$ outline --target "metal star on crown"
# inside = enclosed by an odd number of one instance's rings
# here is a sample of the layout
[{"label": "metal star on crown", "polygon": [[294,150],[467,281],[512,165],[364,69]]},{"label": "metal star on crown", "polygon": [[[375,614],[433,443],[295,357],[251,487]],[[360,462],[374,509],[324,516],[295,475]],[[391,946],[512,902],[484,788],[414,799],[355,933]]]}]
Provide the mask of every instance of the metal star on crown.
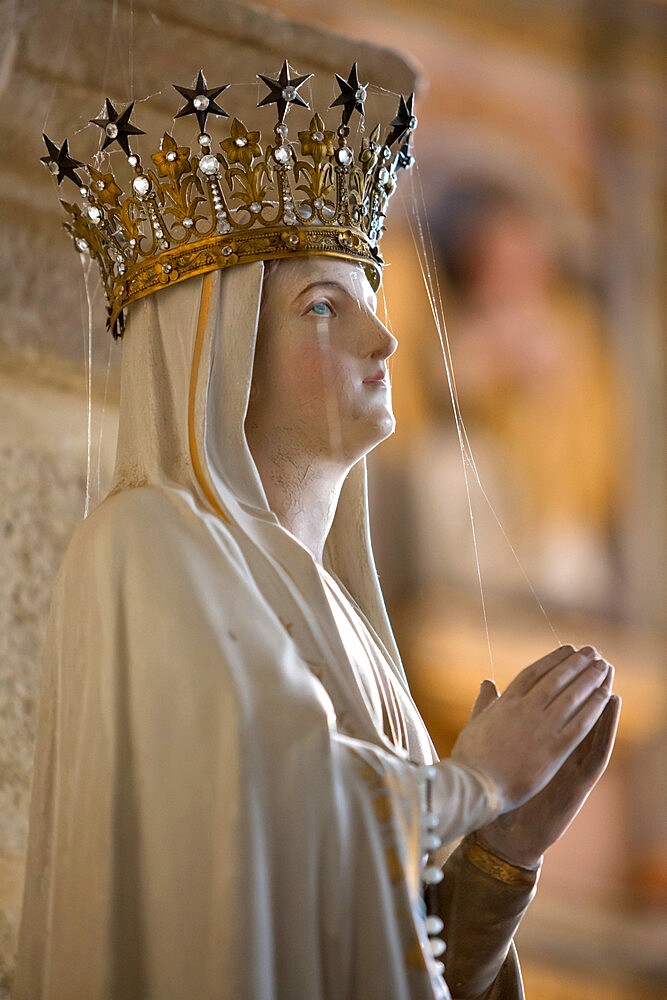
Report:
[{"label": "metal star on crown", "polygon": [[106,102],[106,118],[101,117],[90,121],[104,131],[105,139],[101,148],[104,150],[114,142],[118,143],[128,156],[130,155],[129,136],[134,135],[144,135],[145,133],[131,124],[129,120],[134,106],[134,101],[119,115],[111,101],[107,97]]},{"label": "metal star on crown", "polygon": [[338,106],[343,106],[343,113],[342,124],[347,126],[353,112],[357,110],[363,117],[365,113],[364,106],[368,84],[361,86],[358,77],[356,61],[351,70],[347,81],[338,74],[335,74],[342,94],[328,106],[331,109]]},{"label": "metal star on crown", "polygon": [[276,104],[277,122],[264,149],[259,128],[251,129],[234,116],[228,136],[217,143],[221,152],[213,152],[213,138],[205,131],[209,116],[219,119],[232,117],[216,100],[231,84],[209,88],[202,69],[191,87],[172,85],[185,100],[175,118],[197,117],[199,151],[193,152],[166,130],[147,167],[129,141],[146,134],[131,121],[134,101],[119,112],[108,97],[103,114],[90,121],[103,131],[102,151],[115,144],[123,150],[134,175],[125,192],[114,175],[72,158],[66,138],[60,147],[44,134],[47,156],[40,157],[60,185],[65,177],[77,185],[83,203],[61,202],[69,217],[65,224],[79,252],[93,256],[99,264],[108,302],[108,324],[116,337],[123,333],[125,307],[138,299],[191,276],[243,262],[319,254],[351,260],[361,265],[375,291],[380,285],[383,262],[377,245],[383,233],[388,201],[397,186],[397,171],[415,162],[408,146],[417,122],[413,112],[414,94],[401,100],[383,143],[379,122],[368,136],[362,135],[357,153],[350,144],[350,121],[355,111],[364,118],[368,84],[360,83],[356,61],[346,78],[336,74],[340,94],[328,107],[342,109],[340,125],[334,132],[317,112],[291,143],[285,119],[291,105],[312,110],[298,91],[314,74],[298,75],[285,59],[277,78],[256,74],[270,91],[257,105],[257,109]]},{"label": "metal star on crown", "polygon": [[400,140],[409,132],[413,131],[417,124],[417,120],[413,113],[414,93],[406,100],[401,94],[397,115],[391,123],[392,130],[385,141],[385,144],[390,147],[396,142]]},{"label": "metal star on crown", "polygon": [[191,114],[196,114],[201,134],[205,132],[207,116],[213,114],[218,116],[229,117],[228,113],[216,103],[215,98],[231,85],[227,84],[219,87],[207,89],[207,82],[201,69],[192,89],[172,85],[186,100],[184,107],[177,113],[176,118],[187,116]]},{"label": "metal star on crown", "polygon": [[285,114],[289,104],[294,103],[303,107],[310,108],[298,93],[298,88],[314,75],[310,74],[289,78],[289,63],[285,60],[278,78],[274,80],[261,74],[256,75],[269,87],[270,93],[256,106],[259,108],[276,102],[279,114],[279,123],[284,123]]},{"label": "metal star on crown", "polygon": [[75,168],[84,166],[83,163],[69,156],[68,139],[64,140],[60,149],[51,141],[47,135],[43,133],[43,138],[49,154],[40,158],[41,162],[45,163],[49,170],[57,176],[58,186],[66,176],[79,186],[83,183],[76,172]]}]

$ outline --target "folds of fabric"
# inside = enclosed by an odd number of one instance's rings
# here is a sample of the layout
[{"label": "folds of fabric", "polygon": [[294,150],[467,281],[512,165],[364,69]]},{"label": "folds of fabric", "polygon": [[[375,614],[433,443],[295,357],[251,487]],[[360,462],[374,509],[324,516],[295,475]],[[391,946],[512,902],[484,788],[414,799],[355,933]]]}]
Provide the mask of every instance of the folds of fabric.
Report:
[{"label": "folds of fabric", "polygon": [[[57,580],[47,631],[15,1000],[182,1000],[311,1000],[362,997],[366,1000],[431,1000],[434,991],[424,958],[426,938],[420,904],[420,765],[436,759],[428,735],[405,751],[384,731],[364,694],[311,555],[270,512],[243,433],[263,273],[261,262],[196,278],[135,303],[124,338],[118,457],[113,491],[76,531]],[[386,659],[407,712],[411,702],[375,572],[368,526],[365,460],[346,479],[325,554],[327,566]],[[448,760],[441,781],[448,788],[441,833],[451,841],[486,823],[494,814],[487,788],[474,772]]]},{"label": "folds of fabric", "polygon": [[[145,488],[113,497],[89,518],[74,540],[59,579],[48,634],[40,726],[40,752],[37,763],[16,1000],[119,997],[304,998],[357,996],[408,999],[431,996],[427,970],[406,960],[423,932],[418,918],[419,788],[414,765],[373,744],[338,734],[332,702],[259,592],[233,541],[217,530],[213,519],[202,517],[185,495]],[[457,837],[485,820],[481,792],[469,813],[452,797],[448,835]]]}]

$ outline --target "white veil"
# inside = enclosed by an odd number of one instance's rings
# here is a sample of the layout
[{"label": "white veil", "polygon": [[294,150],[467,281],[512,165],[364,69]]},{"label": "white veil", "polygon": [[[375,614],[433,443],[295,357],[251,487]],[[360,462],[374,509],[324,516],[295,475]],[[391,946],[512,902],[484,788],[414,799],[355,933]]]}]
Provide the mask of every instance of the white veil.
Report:
[{"label": "white veil", "polygon": [[[113,489],[73,537],[55,587],[46,639],[15,1000],[173,1000],[344,1000],[433,1000],[434,984],[423,957],[428,948],[419,892],[421,785],[417,767],[434,756],[401,755],[373,720],[355,679],[311,553],[272,514],[242,431],[252,372],[264,264],[260,261],[194,277],[132,305],[123,346],[119,439]],[[323,560],[361,614],[407,693],[407,707],[424,726],[411,701],[375,571],[369,529],[365,459],[354,465],[342,489]],[[439,831],[448,842],[488,822],[493,812],[487,786],[475,772],[448,760],[442,767],[451,808]]]},{"label": "white veil", "polygon": [[[347,658],[311,554],[281,525],[269,505],[245,436],[244,424],[252,375],[263,279],[264,263],[260,261],[197,277],[137,303],[124,337],[118,453],[111,493],[149,482],[188,490],[205,507],[221,515],[242,550],[258,585],[270,587],[272,608],[294,625],[300,642],[312,644],[312,630],[332,653],[333,669],[325,684],[333,699],[341,684],[339,663]],[[408,685],[383,600],[372,551],[368,507],[366,460],[363,456],[350,471],[343,486],[322,561],[353,601],[407,690]],[[374,738],[390,743],[374,728]]]}]

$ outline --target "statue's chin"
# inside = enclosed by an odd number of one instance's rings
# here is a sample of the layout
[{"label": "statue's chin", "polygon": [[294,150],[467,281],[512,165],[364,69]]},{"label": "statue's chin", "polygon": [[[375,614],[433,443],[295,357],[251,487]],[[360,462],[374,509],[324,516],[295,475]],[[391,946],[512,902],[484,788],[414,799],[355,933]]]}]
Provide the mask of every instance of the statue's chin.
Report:
[{"label": "statue's chin", "polygon": [[396,425],[395,417],[391,411],[387,411],[387,413],[380,419],[378,428],[380,437],[379,435],[378,443],[383,440],[394,432]]},{"label": "statue's chin", "polygon": [[367,454],[380,444],[394,432],[396,425],[395,417],[390,410],[386,410],[383,414],[375,414],[373,419],[366,422],[363,435],[360,435],[359,448],[354,450],[357,452],[356,459],[360,458],[363,454]]}]

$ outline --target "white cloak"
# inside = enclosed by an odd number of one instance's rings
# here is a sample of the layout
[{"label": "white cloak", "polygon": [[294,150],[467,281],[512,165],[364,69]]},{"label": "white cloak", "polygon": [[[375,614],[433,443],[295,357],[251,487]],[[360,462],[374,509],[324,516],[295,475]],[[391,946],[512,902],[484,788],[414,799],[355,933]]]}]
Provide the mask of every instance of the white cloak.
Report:
[{"label": "white cloak", "polygon": [[[264,267],[261,261],[195,277],[131,305],[123,345],[120,427],[114,485],[108,496],[75,532],[55,585],[46,642],[30,823],[29,848],[14,1000],[433,1000],[437,988],[422,956],[427,949],[418,876],[422,851],[420,766],[437,757],[409,690],[380,590],[370,541],[365,458],[355,464],[344,484],[324,553],[324,575],[309,552],[272,514],[244,435]],[[495,807],[485,777],[450,760],[442,764],[448,804],[439,831],[448,844],[492,819]],[[376,696],[333,612],[331,585],[340,589],[339,613],[357,614],[355,634],[371,654],[393,702],[394,729],[387,735]]]}]

